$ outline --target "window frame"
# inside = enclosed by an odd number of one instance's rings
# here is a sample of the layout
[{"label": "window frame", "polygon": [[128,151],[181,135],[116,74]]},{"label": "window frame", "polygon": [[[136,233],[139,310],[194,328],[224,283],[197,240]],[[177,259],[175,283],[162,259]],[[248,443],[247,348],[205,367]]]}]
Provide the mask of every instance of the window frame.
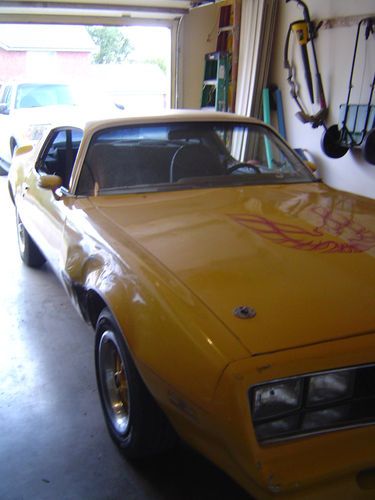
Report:
[{"label": "window frame", "polygon": [[81,145],[84,136],[84,132],[80,127],[72,126],[65,127],[56,127],[50,131],[44,142],[44,144],[39,153],[35,163],[35,170],[38,175],[54,175],[45,171],[45,160],[55,140],[61,132],[65,132],[65,143],[66,147],[65,151],[67,151],[70,144],[71,148],[71,154],[73,154],[73,131],[80,131],[81,137],[76,155],[72,163],[70,174],[68,182],[63,182],[62,188],[66,190],[68,193],[72,193],[71,187],[73,174],[76,162],[78,151]]}]

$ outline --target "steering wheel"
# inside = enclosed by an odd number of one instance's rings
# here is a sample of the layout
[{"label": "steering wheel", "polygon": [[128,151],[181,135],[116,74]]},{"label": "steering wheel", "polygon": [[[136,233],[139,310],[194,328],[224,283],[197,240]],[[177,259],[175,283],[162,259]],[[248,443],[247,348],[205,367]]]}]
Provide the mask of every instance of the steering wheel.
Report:
[{"label": "steering wheel", "polygon": [[176,182],[180,179],[188,177],[203,177],[214,176],[223,174],[222,167],[218,156],[203,144],[189,144],[180,146],[174,154],[170,166],[170,176],[169,174],[170,183]]},{"label": "steering wheel", "polygon": [[257,173],[260,174],[261,172],[260,168],[257,166],[250,163],[244,162],[239,162],[232,165],[227,169],[228,174],[229,173],[231,173],[241,168],[245,168],[252,169]]},{"label": "steering wheel", "polygon": [[174,170],[176,162],[176,157],[177,157],[184,153],[184,151],[188,149],[191,146],[187,145],[182,145],[176,150],[172,158],[170,166],[169,177],[169,182],[172,183],[174,182]]}]

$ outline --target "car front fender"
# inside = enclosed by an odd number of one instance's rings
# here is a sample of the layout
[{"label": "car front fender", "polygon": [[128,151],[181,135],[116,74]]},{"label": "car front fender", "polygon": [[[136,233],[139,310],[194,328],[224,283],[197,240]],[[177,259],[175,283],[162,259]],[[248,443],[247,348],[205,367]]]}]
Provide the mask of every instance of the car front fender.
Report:
[{"label": "car front fender", "polygon": [[183,402],[178,405],[181,409],[184,404],[209,409],[216,385],[225,367],[234,360],[248,357],[249,353],[228,330],[217,317],[213,315],[199,299],[165,268],[142,249],[128,241],[120,257],[119,252],[107,242],[110,238],[107,233],[106,238],[93,233],[77,231],[71,226],[66,228],[64,238],[67,248],[63,269],[63,279],[86,319],[94,323],[100,311],[90,311],[90,300],[94,300],[97,307],[108,307],[118,323],[142,377],[153,394],[164,406],[175,404],[176,399]]}]

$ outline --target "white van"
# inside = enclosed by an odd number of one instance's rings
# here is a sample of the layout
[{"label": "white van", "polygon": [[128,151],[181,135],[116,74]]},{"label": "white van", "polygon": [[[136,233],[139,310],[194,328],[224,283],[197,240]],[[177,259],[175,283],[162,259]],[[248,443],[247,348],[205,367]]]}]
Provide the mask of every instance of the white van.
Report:
[{"label": "white van", "polygon": [[52,123],[66,114],[71,112],[76,103],[70,86],[64,83],[28,82],[15,82],[3,84],[0,91],[0,167],[4,174],[8,171],[12,157],[16,148],[24,144],[36,143],[42,136],[45,129]]}]

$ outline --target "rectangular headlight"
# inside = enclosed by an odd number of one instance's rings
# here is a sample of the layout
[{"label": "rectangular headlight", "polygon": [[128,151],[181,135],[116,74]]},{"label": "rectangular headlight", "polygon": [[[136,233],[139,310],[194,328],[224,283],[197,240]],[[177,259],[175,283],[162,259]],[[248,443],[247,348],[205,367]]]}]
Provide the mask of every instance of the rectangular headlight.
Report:
[{"label": "rectangular headlight", "polygon": [[355,371],[344,371],[321,374],[309,377],[309,386],[307,396],[307,405],[310,406],[318,405],[327,402],[333,402],[352,397],[353,392]]},{"label": "rectangular headlight", "polygon": [[335,407],[323,409],[315,411],[311,411],[306,413],[302,423],[303,430],[310,430],[323,429],[328,426],[336,426],[350,418],[350,405],[340,405]]},{"label": "rectangular headlight", "polygon": [[295,437],[358,426],[375,425],[375,364],[308,374],[267,382],[250,388],[249,395],[251,411],[255,433],[259,443],[268,443]]},{"label": "rectangular headlight", "polygon": [[254,420],[258,420],[283,415],[289,413],[294,410],[298,409],[301,403],[302,393],[302,379],[292,379],[285,381],[262,385],[255,389],[253,396],[253,414]]},{"label": "rectangular headlight", "polygon": [[50,124],[31,124],[33,125],[29,125],[29,126],[25,132],[25,136],[26,140],[34,142],[40,140],[47,129],[49,128]]}]

